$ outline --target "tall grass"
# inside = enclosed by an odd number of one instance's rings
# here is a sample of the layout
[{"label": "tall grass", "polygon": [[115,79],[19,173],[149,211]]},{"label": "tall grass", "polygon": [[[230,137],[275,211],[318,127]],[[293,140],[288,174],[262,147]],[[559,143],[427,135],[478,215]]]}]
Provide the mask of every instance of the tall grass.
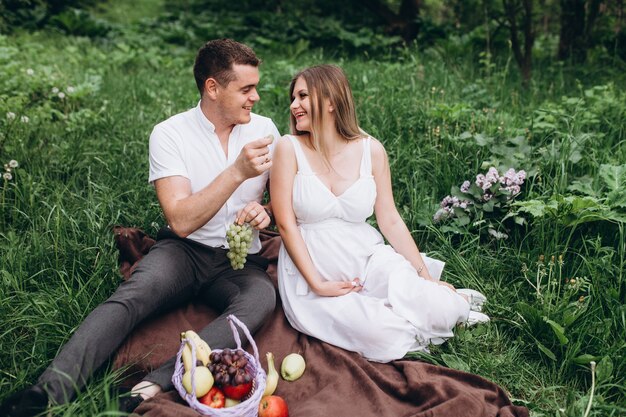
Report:
[{"label": "tall grass", "polygon": [[[341,64],[352,82],[362,128],[383,142],[390,157],[396,203],[422,250],[447,261],[446,278],[455,285],[479,289],[488,295],[487,313],[492,317],[491,325],[459,330],[455,339],[419,358],[479,374],[502,385],[516,402],[529,406],[533,415],[581,415],[588,403],[591,386],[591,361],[597,362],[595,394],[589,416],[626,414],[624,379],[626,372],[625,206],[620,191],[626,184],[609,184],[598,180],[602,164],[615,167],[615,182],[624,181],[626,100],[623,71],[568,68],[550,64],[537,68],[529,90],[520,89],[517,74],[506,59],[488,71],[470,57],[448,56],[445,49],[411,50],[375,59],[337,57],[327,51],[261,51],[264,59],[257,112],[272,117],[282,132],[288,132],[288,83],[298,69],[324,61]],[[197,103],[198,98],[190,68],[195,52],[140,33],[136,26],[127,24],[106,40],[67,37],[50,32],[0,37],[0,61],[7,74],[0,82],[0,160],[20,162],[10,179],[0,184],[0,321],[0,399],[35,380],[86,315],[120,283],[111,229],[114,224],[133,225],[152,233],[164,222],[152,188],[147,182],[147,139],[154,124]],[[454,234],[431,221],[440,201],[455,186],[493,165],[526,169],[530,174],[516,209],[527,223],[510,226],[508,239],[494,240],[469,230]],[[73,403],[53,409],[53,415],[115,415],[116,398],[108,393],[118,381],[116,374],[103,369]]]}]

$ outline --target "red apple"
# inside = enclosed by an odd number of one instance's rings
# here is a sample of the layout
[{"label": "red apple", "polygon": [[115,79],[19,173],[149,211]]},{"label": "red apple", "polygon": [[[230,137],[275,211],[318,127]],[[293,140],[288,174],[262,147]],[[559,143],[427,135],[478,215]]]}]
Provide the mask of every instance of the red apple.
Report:
[{"label": "red apple", "polygon": [[275,395],[263,397],[259,405],[259,417],[289,417],[289,414],[287,404],[284,399]]},{"label": "red apple", "polygon": [[203,397],[199,398],[199,402],[209,407],[214,408],[224,408],[225,404],[225,398],[224,394],[220,389],[216,387],[212,387],[210,391],[205,395]]},{"label": "red apple", "polygon": [[237,385],[233,385],[227,384],[222,386],[222,390],[226,397],[237,400],[240,400],[246,396],[251,391],[252,387],[252,382],[247,382],[249,383],[245,383]]}]

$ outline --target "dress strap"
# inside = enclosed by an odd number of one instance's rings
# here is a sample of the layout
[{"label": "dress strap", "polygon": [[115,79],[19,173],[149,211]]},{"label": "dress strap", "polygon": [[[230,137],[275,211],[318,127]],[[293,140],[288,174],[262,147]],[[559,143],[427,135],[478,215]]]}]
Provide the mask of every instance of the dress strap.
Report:
[{"label": "dress strap", "polygon": [[363,138],[363,154],[361,162],[360,173],[360,177],[371,177],[373,174],[372,170],[371,151],[371,137]]},{"label": "dress strap", "polygon": [[299,172],[308,174],[312,172],[307,159],[302,148],[298,139],[292,135],[288,135],[289,138],[293,144],[297,162]]}]

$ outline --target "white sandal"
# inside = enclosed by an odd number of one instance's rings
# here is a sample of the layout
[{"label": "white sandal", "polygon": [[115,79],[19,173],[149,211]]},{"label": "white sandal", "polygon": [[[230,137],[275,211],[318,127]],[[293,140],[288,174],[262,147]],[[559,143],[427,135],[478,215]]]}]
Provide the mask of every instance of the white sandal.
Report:
[{"label": "white sandal", "polygon": [[475,325],[489,322],[490,320],[489,316],[485,314],[478,312],[474,311],[470,311],[469,314],[467,321],[465,323],[467,327],[470,327]]},{"label": "white sandal", "polygon": [[482,312],[483,305],[487,300],[486,296],[478,291],[471,289],[466,288],[456,289],[457,294],[465,295],[470,306],[470,310],[476,312]]}]

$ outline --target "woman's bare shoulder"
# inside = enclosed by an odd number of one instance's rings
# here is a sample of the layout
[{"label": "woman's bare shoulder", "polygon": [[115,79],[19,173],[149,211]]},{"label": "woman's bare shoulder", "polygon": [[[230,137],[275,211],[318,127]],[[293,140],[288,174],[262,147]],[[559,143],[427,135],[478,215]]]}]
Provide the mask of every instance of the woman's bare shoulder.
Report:
[{"label": "woman's bare shoulder", "polygon": [[382,162],[386,159],[386,151],[383,144],[379,140],[375,138],[370,136],[371,139],[370,146],[372,158],[372,162],[375,164]]}]

